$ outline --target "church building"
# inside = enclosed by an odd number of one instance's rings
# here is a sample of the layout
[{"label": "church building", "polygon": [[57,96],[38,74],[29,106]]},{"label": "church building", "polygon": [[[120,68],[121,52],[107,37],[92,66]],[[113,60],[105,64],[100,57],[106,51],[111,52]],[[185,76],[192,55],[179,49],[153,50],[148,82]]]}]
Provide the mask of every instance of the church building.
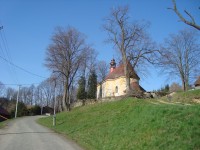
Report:
[{"label": "church building", "polygon": [[[126,95],[126,79],[124,71],[124,66],[125,65],[121,64],[118,66],[116,66],[116,64],[115,59],[112,59],[110,65],[110,71],[109,73],[106,77],[103,82],[98,84],[97,87],[97,99],[99,99],[109,97],[114,97]],[[139,77],[134,70],[130,63],[128,65],[128,69],[130,73],[130,81],[131,89],[137,91],[145,91],[139,84],[140,77],[139,79]]]}]

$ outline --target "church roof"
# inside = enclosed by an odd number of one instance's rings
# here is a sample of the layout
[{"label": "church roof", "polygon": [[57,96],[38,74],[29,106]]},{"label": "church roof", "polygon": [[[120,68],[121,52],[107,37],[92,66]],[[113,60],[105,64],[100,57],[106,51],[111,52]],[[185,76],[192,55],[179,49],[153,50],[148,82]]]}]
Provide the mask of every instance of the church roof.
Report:
[{"label": "church roof", "polygon": [[145,90],[140,86],[138,82],[133,82],[131,83],[131,87],[133,90],[140,91],[144,91],[145,93]]},{"label": "church roof", "polygon": [[[125,76],[124,69],[124,65],[122,64],[120,65],[113,70],[113,71],[109,73],[105,79],[105,80],[109,79],[113,79],[123,76]],[[132,64],[128,64],[128,69],[130,73],[130,77],[138,80],[140,79],[138,75],[136,73],[131,65]]]},{"label": "church roof", "polygon": [[194,85],[196,86],[200,86],[200,75],[196,81],[195,81]]}]

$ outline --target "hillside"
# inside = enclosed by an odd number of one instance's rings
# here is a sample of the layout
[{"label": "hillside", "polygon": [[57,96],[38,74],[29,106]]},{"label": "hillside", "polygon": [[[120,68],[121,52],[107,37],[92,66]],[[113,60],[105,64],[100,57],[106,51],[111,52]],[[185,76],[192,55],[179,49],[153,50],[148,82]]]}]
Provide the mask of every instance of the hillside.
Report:
[{"label": "hillside", "polygon": [[40,119],[38,122],[68,136],[74,140],[86,149],[93,150],[99,150],[106,149],[104,150],[121,149],[196,149],[200,149],[200,105],[194,104],[187,105],[174,103],[164,103],[159,100],[139,100],[131,98],[127,98],[120,101],[114,102],[102,103],[73,109],[71,112],[64,112],[57,115],[57,126],[52,128],[52,117]]},{"label": "hillside", "polygon": [[200,89],[198,90],[193,90],[185,92],[180,92],[176,93],[172,96],[172,100],[174,101],[186,103],[200,103]]}]

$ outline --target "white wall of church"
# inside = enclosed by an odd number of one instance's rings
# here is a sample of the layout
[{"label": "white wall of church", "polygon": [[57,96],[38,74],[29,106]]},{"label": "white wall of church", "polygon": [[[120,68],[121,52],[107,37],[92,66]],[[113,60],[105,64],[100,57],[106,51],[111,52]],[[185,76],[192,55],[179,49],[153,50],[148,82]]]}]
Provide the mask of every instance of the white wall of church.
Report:
[{"label": "white wall of church", "polygon": [[[98,85],[97,88],[97,99],[101,98],[110,97],[117,96],[121,96],[127,94],[125,93],[126,87],[126,80],[124,76],[114,79],[109,79],[103,82],[102,85]],[[134,79],[133,80],[131,77],[130,82],[138,82],[138,80]]]},{"label": "white wall of church", "polygon": [[116,79],[109,79],[103,82],[102,85],[102,97],[100,95],[100,84],[97,88],[97,99],[99,98],[103,98],[108,97],[119,96],[127,94],[125,93],[126,85],[126,81],[125,77],[120,77]]}]

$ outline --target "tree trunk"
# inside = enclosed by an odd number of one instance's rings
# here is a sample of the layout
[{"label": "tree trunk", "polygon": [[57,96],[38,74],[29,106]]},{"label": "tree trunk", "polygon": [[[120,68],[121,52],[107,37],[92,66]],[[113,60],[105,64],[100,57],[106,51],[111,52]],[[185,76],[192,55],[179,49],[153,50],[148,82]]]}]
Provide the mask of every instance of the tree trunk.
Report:
[{"label": "tree trunk", "polygon": [[63,111],[66,111],[67,109],[66,105],[67,93],[67,83],[65,83],[64,90],[63,98],[62,99],[62,103]]},{"label": "tree trunk", "polygon": [[63,110],[62,102],[62,98],[59,97],[58,100],[58,108],[59,112],[62,112]]},{"label": "tree trunk", "polygon": [[126,93],[127,95],[130,91],[130,77],[128,67],[128,62],[126,56],[126,55],[123,51],[122,55],[123,57],[124,71],[126,79]]},{"label": "tree trunk", "polygon": [[70,108],[70,97],[69,88],[67,88],[67,94],[66,98],[67,96],[66,101],[66,105],[67,111],[68,111],[72,110]]},{"label": "tree trunk", "polygon": [[186,83],[184,79],[182,79],[182,87],[183,91],[186,91]]}]

